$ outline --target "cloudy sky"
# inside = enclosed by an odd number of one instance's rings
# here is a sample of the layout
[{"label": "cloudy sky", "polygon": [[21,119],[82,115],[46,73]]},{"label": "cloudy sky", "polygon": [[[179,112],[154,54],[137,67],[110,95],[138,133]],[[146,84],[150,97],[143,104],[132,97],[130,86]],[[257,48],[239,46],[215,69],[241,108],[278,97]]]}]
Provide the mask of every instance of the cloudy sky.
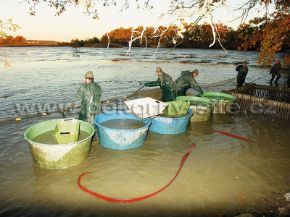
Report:
[{"label": "cloudy sky", "polygon": [[[74,38],[85,39],[95,36],[101,36],[106,32],[118,27],[126,27],[143,25],[150,26],[166,25],[172,22],[173,18],[168,16],[160,19],[160,14],[168,10],[168,0],[156,0],[155,8],[152,10],[138,10],[130,8],[122,12],[116,7],[100,8],[100,20],[95,20],[83,14],[83,8],[79,7],[69,7],[66,12],[60,16],[55,16],[55,11],[46,5],[42,4],[37,7],[36,16],[29,16],[29,8],[27,4],[21,0],[0,0],[0,19],[4,20],[12,17],[14,22],[22,28],[14,34],[24,36],[28,39],[53,40],[64,41],[69,41]],[[233,10],[237,8],[245,1],[233,0],[228,0],[228,4],[215,11],[215,22],[222,22],[235,28],[240,24],[240,20],[231,21],[235,18],[241,14]],[[250,12],[249,19],[262,13],[262,9],[257,9]]]}]

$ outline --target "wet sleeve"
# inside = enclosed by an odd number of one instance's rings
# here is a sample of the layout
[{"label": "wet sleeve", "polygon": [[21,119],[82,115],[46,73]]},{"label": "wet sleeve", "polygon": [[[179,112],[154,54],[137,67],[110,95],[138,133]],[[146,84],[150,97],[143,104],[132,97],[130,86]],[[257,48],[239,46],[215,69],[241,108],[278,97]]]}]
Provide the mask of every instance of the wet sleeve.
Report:
[{"label": "wet sleeve", "polygon": [[154,87],[159,85],[157,81],[149,81],[151,82],[146,82],[144,85],[147,87]]},{"label": "wet sleeve", "polygon": [[203,92],[203,91],[200,86],[197,82],[192,76],[189,81],[190,81],[190,83],[191,87],[195,89],[201,93]]},{"label": "wet sleeve", "polygon": [[83,85],[81,85],[81,86],[77,91],[76,96],[77,100],[81,100],[83,96]]},{"label": "wet sleeve", "polygon": [[101,86],[98,86],[97,90],[95,94],[100,98],[102,93],[102,89]]}]

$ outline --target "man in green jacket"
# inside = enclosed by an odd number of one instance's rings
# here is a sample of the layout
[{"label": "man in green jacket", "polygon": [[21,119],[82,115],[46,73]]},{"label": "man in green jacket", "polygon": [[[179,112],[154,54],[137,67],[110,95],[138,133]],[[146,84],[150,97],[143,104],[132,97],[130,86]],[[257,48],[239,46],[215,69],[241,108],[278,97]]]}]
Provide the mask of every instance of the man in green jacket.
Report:
[{"label": "man in green jacket", "polygon": [[170,75],[169,75],[164,72],[163,71],[161,67],[157,67],[156,69],[156,73],[158,77],[157,81],[146,82],[144,85],[144,86],[149,87],[160,86],[162,93],[162,100],[163,102],[174,101],[176,98],[176,89],[175,84],[172,79]]},{"label": "man in green jacket", "polygon": [[[277,84],[279,79],[281,78],[280,69],[281,71],[281,64],[280,60],[276,60],[270,71],[270,73],[272,76],[271,81],[270,79],[270,83],[271,85],[274,80],[275,79],[275,84]],[[275,78],[276,77],[276,80]]]},{"label": "man in green jacket", "polygon": [[194,71],[189,71],[189,70],[181,72],[181,76],[178,78],[177,78],[175,82],[177,90],[177,95],[180,96],[185,96],[188,89],[191,88],[195,89],[198,93],[198,95],[202,95],[203,94],[203,90],[202,89],[195,79],[198,76],[199,72],[196,68]]},{"label": "man in green jacket", "polygon": [[77,98],[82,101],[81,102],[81,109],[79,115],[79,119],[85,121],[86,121],[94,125],[96,115],[100,114],[101,108],[101,102],[100,100],[102,91],[100,86],[96,83],[94,81],[94,76],[92,71],[88,71],[85,75],[85,80],[84,82],[78,90],[77,93]]},{"label": "man in green jacket", "polygon": [[247,63],[248,64],[246,60],[242,65],[238,65],[236,69],[237,73],[238,71],[237,78],[237,84],[236,86],[237,88],[242,87],[245,82],[246,77],[248,73],[248,67]]}]

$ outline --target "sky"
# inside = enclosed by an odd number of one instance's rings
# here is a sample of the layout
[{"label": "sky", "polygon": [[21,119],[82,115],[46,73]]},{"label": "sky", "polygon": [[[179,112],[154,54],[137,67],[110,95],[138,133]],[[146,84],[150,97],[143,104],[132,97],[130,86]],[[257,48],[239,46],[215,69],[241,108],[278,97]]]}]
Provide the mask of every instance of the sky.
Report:
[{"label": "sky", "polygon": [[[167,11],[169,0],[151,0],[156,2],[155,6],[153,10],[139,10],[130,8],[122,12],[116,7],[104,7],[100,9],[100,19],[97,20],[84,14],[82,7],[76,7],[72,6],[66,9],[68,10],[60,16],[55,16],[55,11],[51,8],[44,4],[38,5],[36,9],[36,15],[34,16],[29,15],[29,6],[22,0],[0,0],[0,20],[6,20],[11,17],[13,18],[13,22],[17,24],[21,27],[17,32],[11,35],[21,35],[27,38],[25,39],[44,40],[69,41],[76,38],[83,39],[87,39],[95,36],[100,37],[105,33],[115,28],[122,27],[150,26],[167,25],[173,22],[175,18],[168,16],[160,19],[160,14]],[[216,11],[214,13],[215,22],[222,22],[229,26],[235,28],[240,24],[240,20],[231,21],[240,15],[232,9],[238,7],[245,0],[228,0],[228,5],[220,8]],[[251,19],[262,12],[257,9],[250,13],[248,19]]]}]

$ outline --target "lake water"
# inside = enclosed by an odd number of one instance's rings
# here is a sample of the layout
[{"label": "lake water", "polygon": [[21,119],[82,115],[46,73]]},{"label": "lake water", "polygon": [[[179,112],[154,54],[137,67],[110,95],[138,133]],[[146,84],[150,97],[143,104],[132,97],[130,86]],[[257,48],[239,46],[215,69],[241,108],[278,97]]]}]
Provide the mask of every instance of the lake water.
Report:
[{"label": "lake water", "polygon": [[[229,53],[225,53],[219,50],[177,49],[160,49],[158,53],[154,56],[155,49],[142,49],[138,48],[134,49],[127,55],[127,48],[113,49],[82,48],[78,54],[71,48],[35,47],[27,47],[25,48],[0,48],[0,121],[8,117],[14,117],[23,113],[35,113],[47,109],[55,110],[58,106],[67,104],[75,101],[75,93],[83,80],[83,76],[86,71],[92,70],[95,74],[95,80],[102,86],[103,92],[102,99],[107,99],[113,97],[126,95],[140,87],[139,81],[156,80],[155,70],[157,66],[161,66],[165,72],[169,73],[174,79],[177,78],[182,70],[191,70],[197,68],[201,72],[197,80],[202,84],[207,84],[222,81],[236,77],[235,65],[232,64],[241,61],[248,60],[251,65],[247,81],[260,77],[269,73],[269,69],[265,69],[254,67],[258,52],[245,52],[229,51]],[[6,66],[7,61],[11,67]]]},{"label": "lake water", "polygon": [[[69,48],[30,47],[32,48],[0,48],[0,212],[0,216],[122,216],[219,216],[223,214],[232,215],[245,212],[271,214],[279,204],[271,203],[272,199],[290,190],[290,151],[288,130],[290,126],[289,122],[281,120],[271,122],[262,118],[243,115],[215,115],[210,122],[192,123],[186,133],[179,135],[159,135],[150,133],[143,147],[126,151],[116,151],[103,148],[97,141],[93,142],[91,153],[87,161],[77,166],[63,170],[45,170],[34,166],[27,142],[23,138],[24,131],[30,126],[44,120],[62,117],[59,113],[38,117],[24,118],[19,122],[14,121],[19,114],[19,106],[26,105],[52,105],[69,103],[75,101],[75,92],[82,82],[84,73],[89,70],[93,71],[103,90],[102,99],[126,95],[140,87],[139,81],[155,80],[155,67],[160,66],[175,79],[182,70],[199,68],[200,74],[198,80],[204,86],[220,82],[221,86],[212,86],[211,89],[222,89],[233,87],[236,73],[233,63],[247,59],[250,63],[249,81],[267,75],[269,70],[254,66],[257,52],[243,52],[231,51],[226,55],[218,50],[160,49],[153,58],[154,49],[134,49],[128,56],[125,49],[98,49],[82,48],[80,54]],[[197,145],[191,154],[175,182],[159,195],[138,203],[128,204],[109,203],[93,197],[81,191],[76,184],[77,176],[86,171],[96,172],[84,178],[84,184],[92,190],[112,197],[127,198],[142,196],[157,190],[167,183],[175,173],[182,157],[192,143]],[[212,130],[222,130],[250,138],[256,142],[250,143],[215,133]],[[30,112],[33,113],[38,109],[32,108]],[[75,112],[68,116],[76,117]],[[266,79],[258,81],[264,83]]]}]

